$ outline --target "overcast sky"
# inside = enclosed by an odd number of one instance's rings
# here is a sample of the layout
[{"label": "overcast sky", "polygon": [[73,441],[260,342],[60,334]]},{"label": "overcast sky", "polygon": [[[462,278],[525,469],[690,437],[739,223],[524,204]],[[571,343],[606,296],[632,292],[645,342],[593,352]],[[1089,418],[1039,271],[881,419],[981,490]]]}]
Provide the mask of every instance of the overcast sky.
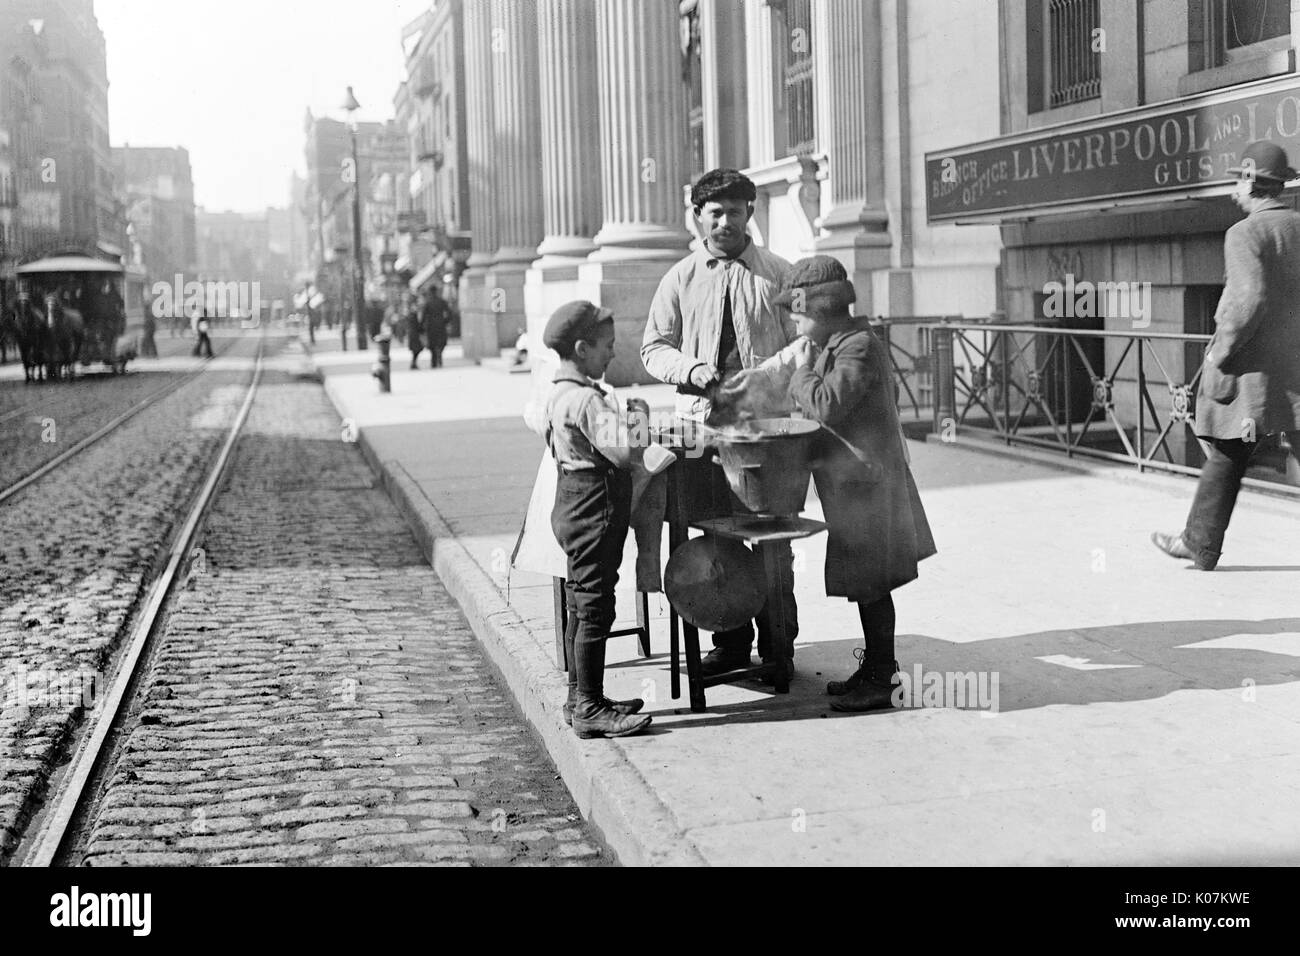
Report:
[{"label": "overcast sky", "polygon": [[95,11],[106,41],[109,88],[110,134],[113,145],[184,146],[190,151],[197,203],[211,210],[254,211],[288,204],[290,171],[305,171],[303,120],[306,109],[341,119],[346,86],[353,85],[362,120],[384,120],[393,116],[392,99],[404,72],[400,30],[429,6],[428,0],[94,0]]}]

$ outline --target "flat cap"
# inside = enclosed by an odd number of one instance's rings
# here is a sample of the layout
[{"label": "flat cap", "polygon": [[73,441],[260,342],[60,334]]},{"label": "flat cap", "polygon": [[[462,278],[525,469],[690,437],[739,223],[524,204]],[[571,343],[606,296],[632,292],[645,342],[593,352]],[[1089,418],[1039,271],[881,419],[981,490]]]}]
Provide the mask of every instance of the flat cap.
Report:
[{"label": "flat cap", "polygon": [[[805,311],[800,305],[814,295],[831,299],[839,307],[845,307],[856,300],[856,293],[844,267],[837,259],[826,255],[815,255],[799,260],[793,264],[782,285],[781,291],[775,301],[779,305],[797,312]],[[796,295],[797,290],[803,290],[803,295]]]},{"label": "flat cap", "polygon": [[544,345],[557,351],[571,351],[574,344],[580,340],[590,341],[594,339],[597,327],[602,322],[612,320],[614,315],[612,311],[600,308],[587,300],[578,300],[561,305],[549,319],[543,333],[543,341]]}]

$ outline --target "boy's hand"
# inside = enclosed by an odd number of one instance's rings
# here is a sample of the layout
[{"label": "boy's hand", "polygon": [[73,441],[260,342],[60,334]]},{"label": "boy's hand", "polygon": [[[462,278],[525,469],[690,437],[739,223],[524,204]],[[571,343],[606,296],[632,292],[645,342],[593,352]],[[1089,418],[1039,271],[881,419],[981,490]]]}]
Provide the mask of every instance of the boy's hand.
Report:
[{"label": "boy's hand", "polygon": [[815,357],[816,347],[809,338],[804,337],[793,343],[794,349],[794,359],[796,367],[802,368],[809,367],[813,362]]},{"label": "boy's hand", "polygon": [[643,416],[649,418],[650,410],[647,400],[640,398],[629,398],[626,403],[629,415]]}]

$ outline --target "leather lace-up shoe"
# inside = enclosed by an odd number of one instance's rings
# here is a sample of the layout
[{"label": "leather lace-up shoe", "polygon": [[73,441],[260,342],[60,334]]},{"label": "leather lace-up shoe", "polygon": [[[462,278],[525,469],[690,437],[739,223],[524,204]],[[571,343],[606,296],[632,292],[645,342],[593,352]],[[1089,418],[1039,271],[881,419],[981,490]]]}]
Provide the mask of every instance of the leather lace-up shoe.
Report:
[{"label": "leather lace-up shoe", "polygon": [[701,672],[703,677],[712,677],[735,670],[752,666],[750,653],[748,647],[739,653],[721,648],[715,647],[701,660]]},{"label": "leather lace-up shoe", "polygon": [[1206,551],[1199,555],[1191,550],[1187,545],[1180,534],[1168,534],[1156,532],[1151,535],[1152,542],[1165,553],[1177,559],[1193,561],[1197,570],[1206,571],[1213,571],[1217,565],[1219,558],[1219,553]]},{"label": "leather lace-up shoe", "polygon": [[[608,698],[603,698],[605,704],[618,713],[624,715],[638,714],[644,705],[644,699],[636,698],[628,700],[612,700]],[[573,722],[573,714],[576,702],[576,689],[571,686],[568,698],[562,707],[563,719],[567,725],[572,726]]]},{"label": "leather lace-up shoe", "polygon": [[620,737],[636,734],[645,730],[652,722],[651,715],[621,714],[608,704],[604,697],[593,698],[579,693],[573,713],[572,727],[579,738]]},{"label": "leather lace-up shoe", "polygon": [[1186,545],[1183,541],[1181,534],[1168,534],[1154,531],[1150,537],[1155,546],[1168,555],[1177,559],[1186,560],[1195,560],[1196,556]]}]

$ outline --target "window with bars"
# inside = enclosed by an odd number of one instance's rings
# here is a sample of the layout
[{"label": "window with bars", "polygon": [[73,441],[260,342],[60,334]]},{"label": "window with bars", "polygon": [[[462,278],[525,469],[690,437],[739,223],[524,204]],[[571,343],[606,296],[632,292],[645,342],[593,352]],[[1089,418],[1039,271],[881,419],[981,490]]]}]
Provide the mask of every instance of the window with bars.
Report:
[{"label": "window with bars", "polygon": [[1099,0],[1047,0],[1047,31],[1048,105],[1053,108],[1100,97],[1100,53],[1093,50],[1095,31],[1100,28]]},{"label": "window with bars", "polygon": [[811,0],[787,0],[784,4],[785,29],[783,36],[788,39],[783,74],[786,111],[787,150],[789,154],[805,156],[815,151],[816,139],[814,108],[814,56],[812,44]]}]

